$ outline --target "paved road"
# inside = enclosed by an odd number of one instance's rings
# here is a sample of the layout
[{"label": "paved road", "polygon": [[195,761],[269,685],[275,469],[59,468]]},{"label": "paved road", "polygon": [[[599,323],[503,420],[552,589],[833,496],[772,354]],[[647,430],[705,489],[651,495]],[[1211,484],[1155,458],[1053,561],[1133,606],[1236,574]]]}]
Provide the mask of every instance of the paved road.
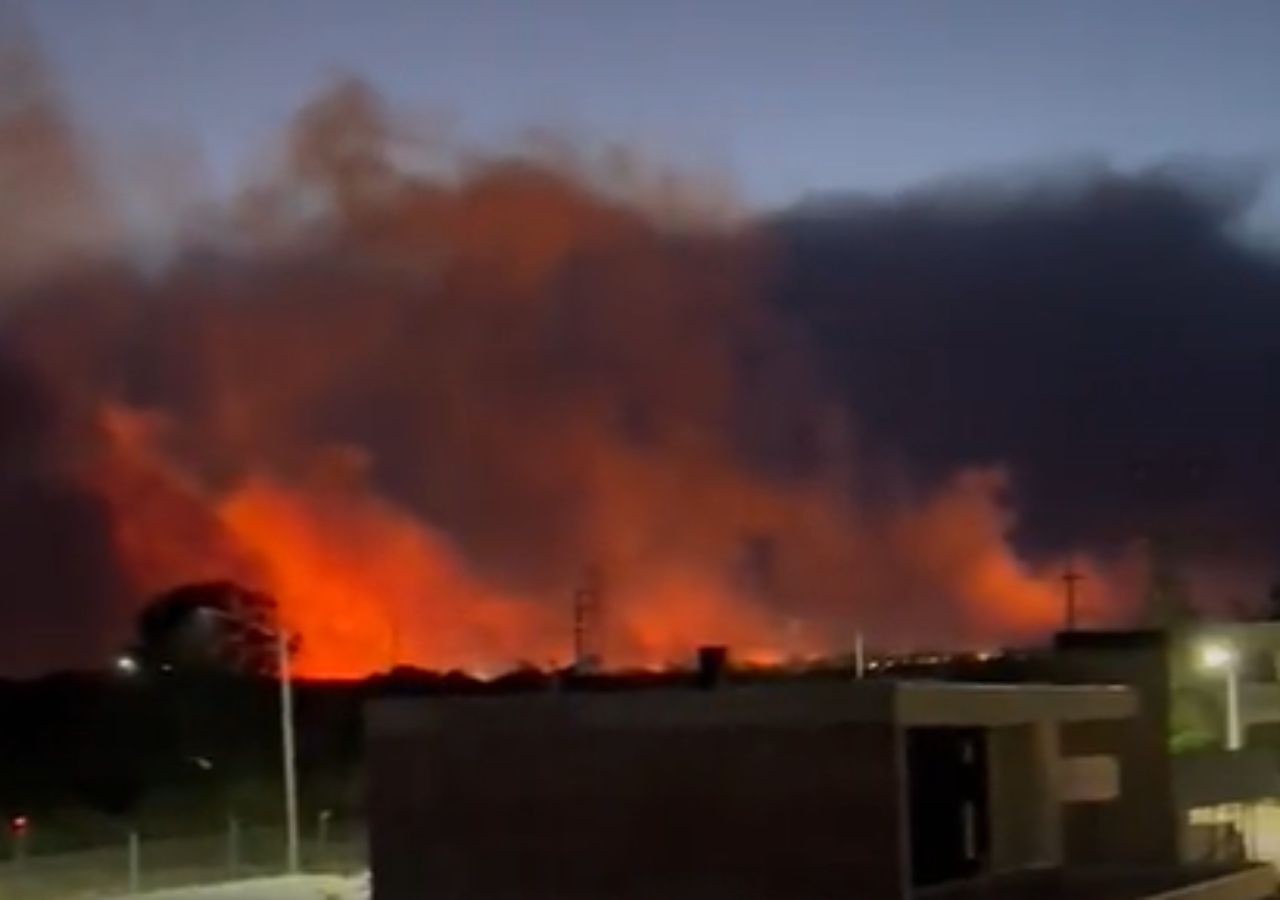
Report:
[{"label": "paved road", "polygon": [[370,894],[367,875],[354,877],[300,875],[248,880],[207,886],[148,892],[136,896],[137,900],[368,900]]}]

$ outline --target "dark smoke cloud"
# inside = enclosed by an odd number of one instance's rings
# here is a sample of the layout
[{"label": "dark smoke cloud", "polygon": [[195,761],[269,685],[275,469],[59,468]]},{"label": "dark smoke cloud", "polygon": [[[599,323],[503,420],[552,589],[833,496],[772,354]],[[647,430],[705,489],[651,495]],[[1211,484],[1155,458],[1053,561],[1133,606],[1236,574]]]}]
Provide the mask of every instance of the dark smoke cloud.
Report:
[{"label": "dark smoke cloud", "polygon": [[60,434],[55,402],[24,368],[0,357],[0,593],[0,646],[3,650],[2,672],[29,672],[52,666],[80,665],[105,656],[109,649],[108,624],[127,596],[127,579],[113,552],[109,510],[95,493],[81,485],[68,470],[66,435]]},{"label": "dark smoke cloud", "polygon": [[[0,673],[25,672],[102,660],[110,645],[109,625],[128,594],[127,579],[112,548],[110,513],[102,499],[75,476],[76,456],[91,445],[93,435],[79,431],[61,400],[6,334],[0,334],[0,655]],[[15,296],[30,291],[57,272],[61,278],[85,263],[101,246],[108,224],[85,164],[84,149],[77,141],[40,58],[0,8],[0,312],[10,313]]]},{"label": "dark smoke cloud", "polygon": [[1259,194],[1263,172],[1256,167],[1183,163],[1130,175],[1092,165],[956,180],[889,199],[830,199],[793,211],[773,224],[784,246],[775,290],[776,302],[804,323],[815,341],[825,382],[855,411],[863,438],[906,459],[916,474],[933,478],[958,466],[1000,461],[1009,467],[1020,516],[1019,542],[1031,552],[1080,548],[1113,552],[1138,535],[1174,541],[1188,565],[1245,565],[1262,578],[1280,572],[1280,262],[1237,236]]}]

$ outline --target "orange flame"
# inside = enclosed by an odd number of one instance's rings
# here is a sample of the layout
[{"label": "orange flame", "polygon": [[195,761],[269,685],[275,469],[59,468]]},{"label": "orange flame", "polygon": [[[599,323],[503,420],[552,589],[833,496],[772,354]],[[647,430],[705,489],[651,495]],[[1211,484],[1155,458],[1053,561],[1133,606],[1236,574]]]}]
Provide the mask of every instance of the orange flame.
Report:
[{"label": "orange flame", "polygon": [[217,513],[229,532],[261,562],[267,589],[279,600],[284,621],[302,634],[298,666],[303,674],[320,677],[355,677],[408,662],[447,668],[502,668],[536,650],[544,625],[540,608],[503,594],[471,574],[445,540],[388,503],[362,493],[332,488],[300,494],[264,478],[252,478],[221,501]]}]

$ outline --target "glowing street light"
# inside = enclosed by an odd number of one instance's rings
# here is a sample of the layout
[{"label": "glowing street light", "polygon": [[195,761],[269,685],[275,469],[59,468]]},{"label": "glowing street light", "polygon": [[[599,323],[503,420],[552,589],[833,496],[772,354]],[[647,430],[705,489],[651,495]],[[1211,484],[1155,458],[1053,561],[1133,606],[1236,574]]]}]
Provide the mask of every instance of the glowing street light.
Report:
[{"label": "glowing street light", "polygon": [[1215,642],[1207,644],[1201,648],[1201,661],[1206,669],[1215,670],[1223,670],[1234,667],[1237,658],[1234,648],[1226,643]]},{"label": "glowing street light", "polygon": [[114,659],[114,668],[120,675],[131,676],[136,675],[140,670],[140,666],[138,660],[133,656],[129,654],[123,654]]},{"label": "glowing street light", "polygon": [[1235,647],[1225,642],[1213,642],[1204,645],[1200,651],[1200,662],[1204,669],[1223,673],[1226,692],[1226,748],[1232,751],[1239,750],[1243,746],[1239,689],[1239,658]]}]

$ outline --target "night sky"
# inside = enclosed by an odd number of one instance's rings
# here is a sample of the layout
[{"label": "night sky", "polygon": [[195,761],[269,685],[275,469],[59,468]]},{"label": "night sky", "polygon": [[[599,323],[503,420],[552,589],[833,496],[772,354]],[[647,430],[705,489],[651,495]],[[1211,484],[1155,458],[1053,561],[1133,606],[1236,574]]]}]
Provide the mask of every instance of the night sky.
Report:
[{"label": "night sky", "polygon": [[[233,310],[228,327],[268,341],[313,325],[275,295],[320,296],[316,346],[352,332],[344,299],[386,295],[396,316],[411,308],[420,286],[397,272],[368,281],[365,235],[344,219],[334,254],[277,260],[187,247],[171,231],[194,199],[218,209],[265,160],[296,111],[345,72],[369,86],[334,95],[341,120],[372,95],[469,146],[500,150],[530,128],[547,128],[589,147],[608,140],[736,187],[752,237],[746,246],[694,238],[598,248],[588,227],[572,264],[529,287],[558,312],[534,337],[528,385],[494,388],[510,419],[580,399],[559,370],[562,340],[582,354],[581,369],[618,392],[605,431],[692,467],[664,429],[714,431],[728,498],[762,490],[798,532],[822,517],[801,502],[829,407],[841,412],[840,452],[855,460],[858,550],[873,560],[866,538],[927,496],[952,496],[957,473],[1000,470],[1008,480],[980,490],[979,518],[1008,501],[1012,547],[1031,563],[1078,554],[1117,567],[1144,537],[1170,540],[1207,606],[1257,603],[1280,577],[1280,32],[1280,5],[1270,2],[878,3],[801,0],[785,3],[444,2],[309,0],[25,0],[6,13],[43,57],[89,170],[40,152],[0,114],[0,160],[18,174],[0,188],[13,220],[0,211],[0,286],[7,314],[0,344],[0,576],[0,639],[23,672],[97,659],[122,638],[122,611],[137,603],[137,579],[111,547],[121,528],[81,471],[98,440],[76,378],[118,403],[159,407],[183,423],[184,477],[221,492],[253,466],[302,458],[296,445],[346,441],[368,451],[383,497],[444,533],[481,569],[561,587],[545,561],[562,551],[565,571],[581,562],[579,510],[561,483],[505,458],[506,434],[487,461],[456,434],[400,434],[404,420],[438,398],[409,346],[395,370],[355,364],[333,391],[263,412],[264,433],[228,435],[208,396],[222,372],[184,347],[202,339],[203,317]],[[518,176],[495,189],[513,226],[488,262],[539,261],[538,228],[564,185],[527,193]],[[45,200],[49,186],[74,195],[62,163],[113,207],[101,226]],[[57,261],[82,241],[128,264],[85,277]],[[613,365],[613,358],[656,360],[674,343],[712,390],[690,392],[677,367]],[[649,267],[661,270],[672,304],[631,322]],[[483,332],[466,311],[440,325],[442,354]],[[473,471],[462,489],[422,467],[424,457]],[[494,298],[463,279],[445,289],[479,306]],[[492,373],[461,353],[457,371],[480,380]],[[594,313],[579,296],[593,281],[607,297]],[[705,362],[728,345],[730,377]],[[898,589],[904,576],[895,568],[869,582]],[[924,603],[955,599],[931,581]],[[1060,569],[1016,574],[1040,585]],[[53,377],[30,346],[59,359]],[[494,533],[499,512],[522,529]],[[502,215],[465,221],[478,233]],[[557,502],[555,526],[537,517]],[[703,308],[721,290],[735,299]]]},{"label": "night sky", "polygon": [[564,127],[594,138],[625,140],[669,157],[730,170],[753,201],[773,206],[827,190],[892,190],[959,170],[1085,155],[1131,168],[1179,154],[1273,158],[1280,144],[1276,83],[1280,82],[1280,10],[1269,0],[1211,3],[1188,0],[1078,0],[1069,4],[995,0],[925,4],[839,0],[710,0],[695,4],[666,0],[638,4],[587,0],[370,0],[226,0],[213,4],[189,0],[27,0],[18,4],[44,43],[75,106],[105,137],[125,144],[138,131],[176,132],[196,139],[216,180],[224,181],[270,138],[283,118],[335,71],[355,71],[400,102],[452,118],[461,131],[479,141],[497,141],[528,127]]}]

